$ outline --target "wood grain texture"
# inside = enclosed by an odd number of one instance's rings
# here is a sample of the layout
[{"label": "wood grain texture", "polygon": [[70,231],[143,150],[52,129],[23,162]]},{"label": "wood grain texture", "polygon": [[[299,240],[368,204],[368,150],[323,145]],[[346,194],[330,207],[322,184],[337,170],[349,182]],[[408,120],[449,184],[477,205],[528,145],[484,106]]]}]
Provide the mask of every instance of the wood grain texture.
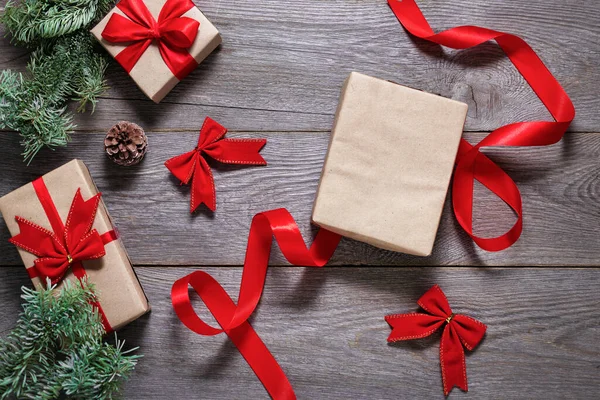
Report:
[{"label": "wood grain texture", "polygon": [[[145,355],[124,392],[126,399],[204,398],[209,399],[267,399],[267,393],[226,336],[200,337],[187,330],[173,314],[168,293],[173,282],[196,268],[186,265],[217,265],[206,269],[236,298],[250,221],[256,212],[286,206],[296,219],[307,242],[317,230],[308,222],[343,79],[354,70],[469,103],[465,138],[475,143],[496,127],[519,120],[550,119],[549,114],[500,49],[492,43],[458,53],[411,37],[399,24],[384,0],[301,0],[291,3],[278,0],[195,1],[222,33],[224,44],[157,106],[147,99],[114,61],[106,74],[111,86],[93,115],[77,114],[78,132],[67,149],[42,152],[29,168],[21,163],[18,135],[0,131],[0,196],[78,156],[89,166],[135,265],[139,276],[154,311],[124,329],[119,335]],[[600,265],[600,117],[597,98],[600,91],[600,4],[594,0],[509,0],[493,2],[481,0],[416,0],[435,31],[469,23],[520,35],[535,49],[572,98],[578,114],[564,141],[551,147],[496,150],[487,152],[518,182],[524,201],[524,234],[514,247],[499,253],[483,252],[460,230],[447,200],[433,255],[425,259],[386,251],[344,239],[331,262],[336,268],[315,269],[276,267],[269,270],[264,296],[251,322],[282,366],[300,399],[443,399],[439,362],[439,334],[424,340],[388,345],[385,340],[390,331],[382,316],[417,309],[416,301],[434,282],[442,285],[454,310],[470,315],[488,324],[488,332],[480,347],[466,355],[470,399],[597,398],[600,366],[600,270],[592,268],[407,268],[402,265]],[[231,137],[267,137],[267,167],[241,168],[212,164],[217,188],[218,212],[189,214],[189,187],[179,185],[162,164],[167,158],[193,148],[204,116],[209,115],[232,130]],[[127,169],[117,167],[102,154],[103,132],[123,118],[137,122],[149,130],[150,152],[141,165]],[[0,220],[0,336],[14,325],[19,307],[19,287],[30,282]],[[515,221],[508,207],[478,186],[475,207],[475,230],[485,236],[502,233]],[[29,54],[0,38],[0,68],[24,70]],[[278,249],[271,256],[272,265],[286,264]],[[211,321],[209,313],[198,304],[199,314]],[[465,397],[457,388],[448,398]]]},{"label": "wood grain texture", "polygon": [[[491,43],[472,50],[456,52],[413,38],[403,30],[384,0],[301,0],[291,4],[277,0],[240,0],[233,2],[195,2],[222,33],[223,45],[186,79],[159,105],[155,105],[138,90],[133,82],[119,66],[113,63],[107,74],[111,89],[100,102],[95,115],[79,115],[76,121],[82,130],[106,129],[116,118],[133,120],[150,129],[196,130],[206,113],[235,130],[313,131],[330,129],[342,82],[349,73],[354,70],[467,102],[470,106],[466,131],[488,131],[517,120],[548,119],[549,115],[536,96],[496,45]],[[491,2],[482,0],[419,0],[418,4],[436,31],[463,24],[473,24],[520,35],[536,50],[572,97],[578,113],[571,129],[575,131],[597,131],[600,123],[596,100],[600,87],[600,27],[600,8],[595,0],[548,1],[544,0]],[[24,69],[27,58],[21,50],[15,49],[4,39],[0,61],[1,68]]]},{"label": "wood grain texture", "polygon": [[[27,169],[20,161],[18,142],[15,134],[0,134],[0,170],[4,172],[0,185],[1,196],[76,157],[81,158],[89,167],[134,263],[140,265],[242,265],[251,218],[259,212],[284,206],[293,214],[307,240],[317,231],[310,224],[312,205],[328,143],[328,133],[230,133],[230,137],[265,137],[269,140],[262,153],[269,163],[268,167],[233,167],[212,163],[217,191],[217,211],[213,214],[205,208],[193,215],[189,215],[190,187],[180,185],[162,163],[167,159],[195,147],[198,133],[149,133],[149,154],[139,166],[128,168],[117,167],[102,152],[103,134],[76,134],[67,150],[44,153]],[[511,248],[502,252],[492,253],[480,250],[456,223],[448,200],[446,205],[432,257],[422,258],[382,250],[350,240],[344,240],[331,261],[331,265],[426,265],[435,264],[482,265],[598,265],[600,261],[599,227],[600,223],[600,163],[600,135],[596,133],[568,134],[561,143],[549,147],[496,150],[489,153],[515,180],[520,187],[524,203],[524,230],[521,239]],[[514,223],[514,217],[505,204],[479,187],[476,193],[476,232],[486,236],[502,233]],[[0,225],[0,265],[20,265],[17,252],[7,241],[9,235],[4,223]],[[272,257],[272,264],[286,264],[277,250]],[[473,142],[479,141],[484,134],[467,134],[466,138]]]},{"label": "wood grain texture", "polygon": [[[269,269],[264,295],[259,308],[252,318],[252,324],[285,371],[300,399],[443,399],[439,361],[439,333],[427,339],[389,345],[385,342],[390,330],[383,318],[385,314],[417,311],[417,299],[436,282],[444,290],[454,311],[472,316],[487,324],[489,330],[480,346],[467,354],[468,398],[537,399],[594,398],[597,391],[600,350],[596,344],[600,339],[600,275],[598,269],[572,269],[404,268],[283,268]],[[174,396],[185,399],[268,399],[266,392],[237,350],[224,335],[213,337],[198,336],[183,326],[172,311],[169,297],[170,287],[175,280],[191,272],[192,268],[136,268],[153,308],[152,313],[126,327],[119,335],[127,340],[127,346],[138,346],[144,355],[132,379],[125,386],[124,399],[165,399]],[[0,297],[4,303],[0,310],[0,333],[14,324],[19,303],[19,287],[28,283],[27,275],[21,267],[0,268]],[[235,299],[241,275],[241,268],[206,268]],[[211,323],[208,311],[197,301],[199,314]],[[464,394],[455,388],[449,398],[465,398]]]}]

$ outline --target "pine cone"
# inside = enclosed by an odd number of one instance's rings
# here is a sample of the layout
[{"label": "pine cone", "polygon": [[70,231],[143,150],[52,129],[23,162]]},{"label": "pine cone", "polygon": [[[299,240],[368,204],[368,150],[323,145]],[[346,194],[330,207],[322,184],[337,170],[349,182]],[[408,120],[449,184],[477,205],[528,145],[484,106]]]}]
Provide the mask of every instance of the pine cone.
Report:
[{"label": "pine cone", "polygon": [[147,137],[141,127],[136,124],[126,121],[122,121],[111,128],[108,132],[104,141],[105,149],[108,156],[116,163],[123,166],[130,166],[138,164],[143,158],[147,150]]}]

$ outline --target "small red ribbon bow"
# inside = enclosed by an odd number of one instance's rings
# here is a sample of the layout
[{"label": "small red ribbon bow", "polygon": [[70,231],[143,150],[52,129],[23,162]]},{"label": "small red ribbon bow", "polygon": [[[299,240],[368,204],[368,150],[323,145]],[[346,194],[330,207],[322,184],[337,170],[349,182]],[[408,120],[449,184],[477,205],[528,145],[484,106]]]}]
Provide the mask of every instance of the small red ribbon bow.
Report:
[{"label": "small red ribbon bow", "polygon": [[112,15],[102,33],[102,37],[106,40],[113,43],[123,43],[132,42],[114,58],[129,73],[153,41],[157,41],[160,53],[165,63],[168,67],[180,81],[199,65],[187,50],[192,46],[198,33],[200,23],[192,18],[181,16],[195,6],[191,0],[167,0],[160,12],[157,22],[152,15],[142,0],[121,0],[116,7],[125,14],[128,18],[116,13]]},{"label": "small red ribbon bow", "polygon": [[192,181],[191,194],[191,203],[190,212],[194,212],[203,202],[212,211],[216,211],[216,196],[213,175],[205,157],[207,155],[221,163],[247,165],[268,165],[259,152],[266,143],[266,139],[223,139],[228,130],[207,116],[201,129],[197,147],[192,151],[172,158],[166,161],[165,165],[184,185]]},{"label": "small red ribbon bow", "polygon": [[468,391],[465,360],[463,346],[472,351],[481,341],[487,329],[486,325],[468,316],[453,313],[446,297],[438,285],[434,285],[431,289],[422,296],[417,302],[421,308],[430,314],[416,313],[389,315],[384,318],[393,329],[387,340],[391,342],[423,338],[429,336],[443,325],[446,324],[443,330],[440,347],[440,361],[442,373],[444,395],[448,395],[455,385],[464,391]]},{"label": "small red ribbon bow", "polygon": [[104,241],[97,231],[91,228],[94,221],[100,198],[99,193],[88,200],[84,201],[78,188],[74,197],[64,229],[60,236],[19,216],[15,218],[19,226],[20,233],[8,240],[13,244],[39,257],[34,263],[38,273],[51,279],[52,284],[58,283],[73,264],[85,260],[98,259],[105,255]]}]

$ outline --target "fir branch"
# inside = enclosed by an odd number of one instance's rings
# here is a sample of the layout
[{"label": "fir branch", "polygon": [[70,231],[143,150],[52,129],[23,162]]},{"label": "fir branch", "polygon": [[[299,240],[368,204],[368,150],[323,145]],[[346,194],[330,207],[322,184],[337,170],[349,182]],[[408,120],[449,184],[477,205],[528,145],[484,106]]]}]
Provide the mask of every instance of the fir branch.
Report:
[{"label": "fir branch", "polygon": [[82,29],[86,28],[108,12],[113,4],[113,0],[23,0],[17,3],[9,1],[6,5],[4,13],[1,18],[12,38],[15,43],[29,47],[36,46],[44,40],[70,34]]},{"label": "fir branch", "polygon": [[123,351],[123,342],[116,341],[116,346],[101,341],[104,331],[98,311],[89,303],[96,299],[92,286],[85,283],[82,285],[66,282],[60,293],[48,283],[48,289],[37,291],[23,287],[22,297],[24,301],[23,310],[15,327],[5,339],[0,340],[0,399],[15,398],[54,399],[62,396],[79,399],[101,399],[112,398],[118,391],[121,383],[133,370],[140,356],[127,354],[131,351]]},{"label": "fir branch", "polygon": [[106,88],[104,76],[108,61],[104,55],[96,53],[94,40],[89,33],[84,31],[71,35],[62,37],[41,46],[33,52],[25,75],[8,70],[3,71],[0,75],[0,127],[20,132],[24,149],[23,155],[26,162],[30,162],[42,147],[54,148],[66,145],[73,128],[72,117],[66,110],[66,104],[69,99],[74,99],[80,102],[78,111],[85,112],[86,105],[91,103],[93,111],[98,97]]},{"label": "fir branch", "polygon": [[25,74],[7,70],[0,72],[0,128],[18,131],[21,135],[24,159],[28,164],[43,147],[54,149],[68,144],[70,134],[74,128],[71,115],[66,109],[69,100],[79,101],[78,112],[84,112],[89,104],[93,112],[98,98],[107,88],[104,78],[107,62],[106,56],[95,51],[97,45],[88,30],[90,26],[104,16],[110,9],[115,0],[21,0],[17,2],[8,2],[0,19],[15,43],[34,48]]}]

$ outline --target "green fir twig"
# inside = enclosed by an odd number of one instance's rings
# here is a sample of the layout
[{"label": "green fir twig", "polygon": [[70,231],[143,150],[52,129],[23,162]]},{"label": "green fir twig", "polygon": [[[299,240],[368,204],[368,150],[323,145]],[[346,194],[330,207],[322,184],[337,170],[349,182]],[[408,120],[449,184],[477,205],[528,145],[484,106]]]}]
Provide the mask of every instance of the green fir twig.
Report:
[{"label": "green fir twig", "polygon": [[103,342],[104,329],[98,311],[90,303],[95,300],[94,288],[86,283],[82,285],[65,282],[64,287],[57,294],[57,289],[48,283],[48,288],[37,291],[23,287],[22,297],[24,301],[23,310],[15,327],[5,339],[0,339],[0,399],[17,398],[40,399],[44,400],[60,398],[87,399],[109,399],[116,395],[123,380],[129,376],[141,356],[127,354],[131,351],[123,351],[123,342],[116,341],[116,346]]},{"label": "green fir twig", "polygon": [[24,159],[28,164],[43,147],[55,148],[67,145],[74,126],[71,113],[66,110],[69,100],[79,101],[78,112],[84,112],[89,104],[93,113],[98,98],[107,88],[104,78],[107,62],[106,54],[96,52],[97,45],[88,30],[92,24],[97,22],[112,6],[114,0],[23,0],[17,3],[9,2],[0,18],[0,22],[4,23],[13,42],[33,49],[26,73],[5,70],[0,73],[0,128],[20,132]]},{"label": "green fir twig", "polygon": [[12,41],[19,45],[29,47],[35,47],[47,40],[70,34],[82,29],[86,29],[109,11],[113,4],[113,0],[23,0],[19,2],[8,1],[6,5],[2,20],[10,34]]}]

